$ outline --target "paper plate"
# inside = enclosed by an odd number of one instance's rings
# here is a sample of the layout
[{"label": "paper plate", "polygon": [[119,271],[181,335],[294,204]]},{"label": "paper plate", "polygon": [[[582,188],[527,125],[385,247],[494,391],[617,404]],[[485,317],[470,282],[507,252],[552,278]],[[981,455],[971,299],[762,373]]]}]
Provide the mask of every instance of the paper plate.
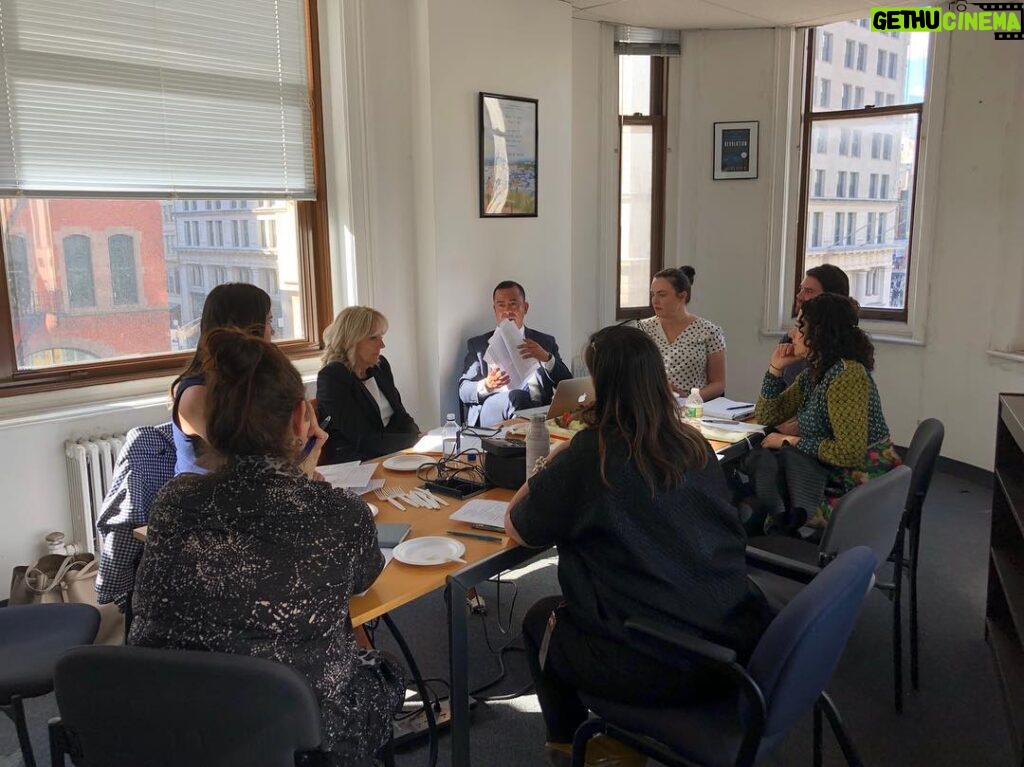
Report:
[{"label": "paper plate", "polygon": [[406,540],[393,549],[394,558],[405,564],[426,566],[448,564],[453,557],[461,557],[465,552],[465,545],[454,539],[441,536],[426,536]]},{"label": "paper plate", "polygon": [[379,511],[378,507],[372,503],[367,503],[373,517],[375,517],[378,515]]},{"label": "paper plate", "polygon": [[436,459],[429,456],[418,454],[398,454],[382,462],[384,468],[394,471],[415,471],[422,465],[428,463],[435,463]]}]

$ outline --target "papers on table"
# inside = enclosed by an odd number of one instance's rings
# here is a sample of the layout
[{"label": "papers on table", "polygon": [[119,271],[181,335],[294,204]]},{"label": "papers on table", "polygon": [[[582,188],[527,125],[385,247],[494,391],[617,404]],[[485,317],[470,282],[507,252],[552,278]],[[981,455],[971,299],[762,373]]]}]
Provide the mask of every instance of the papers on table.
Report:
[{"label": "papers on table", "polygon": [[361,495],[370,484],[372,476],[378,465],[377,463],[361,463],[357,461],[330,465],[320,466],[318,470],[327,482],[337,488],[349,488]]},{"label": "papers on table", "polygon": [[512,320],[507,319],[498,324],[490,339],[488,348],[484,355],[484,360],[491,366],[497,367],[507,373],[510,379],[508,385],[509,390],[521,388],[523,384],[537,369],[540,363],[534,358],[524,359],[520,354],[518,348],[524,341],[524,332],[516,326]]},{"label": "papers on table", "polygon": [[362,487],[354,487],[348,488],[354,495],[362,495],[374,491],[383,487],[385,483],[385,479],[371,479],[369,483]]},{"label": "papers on table", "polygon": [[704,417],[720,419],[737,420],[745,418],[753,413],[755,408],[755,404],[745,402],[732,400],[725,397],[719,397],[704,403]]},{"label": "papers on table", "polygon": [[509,503],[502,501],[479,499],[471,499],[448,518],[452,520],[464,522],[471,524],[482,524],[504,529],[504,515]]},{"label": "papers on table", "polygon": [[750,434],[759,433],[764,433],[765,429],[764,425],[742,422],[738,422],[727,420],[712,419],[705,416],[700,422],[700,430],[705,439],[731,443],[740,442]]}]

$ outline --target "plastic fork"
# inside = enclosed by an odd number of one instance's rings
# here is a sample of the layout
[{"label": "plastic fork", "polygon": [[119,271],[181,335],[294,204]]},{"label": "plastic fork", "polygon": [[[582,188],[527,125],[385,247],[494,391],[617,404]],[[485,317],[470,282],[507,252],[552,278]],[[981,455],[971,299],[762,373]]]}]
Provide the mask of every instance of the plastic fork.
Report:
[{"label": "plastic fork", "polygon": [[381,500],[386,501],[401,511],[406,511],[405,507],[395,498],[403,494],[401,488],[391,487],[378,488],[374,491],[377,497]]}]

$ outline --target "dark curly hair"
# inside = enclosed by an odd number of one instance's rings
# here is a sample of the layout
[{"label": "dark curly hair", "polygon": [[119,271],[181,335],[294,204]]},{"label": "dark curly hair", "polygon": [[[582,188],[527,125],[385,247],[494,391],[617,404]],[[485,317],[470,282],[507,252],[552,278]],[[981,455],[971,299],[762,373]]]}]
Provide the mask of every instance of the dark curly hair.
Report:
[{"label": "dark curly hair", "polygon": [[859,305],[851,298],[831,293],[823,293],[808,300],[804,304],[796,325],[803,334],[807,351],[807,359],[812,381],[817,382],[831,366],[841,359],[849,359],[860,363],[870,372],[874,366],[874,348],[869,338],[859,327]]}]

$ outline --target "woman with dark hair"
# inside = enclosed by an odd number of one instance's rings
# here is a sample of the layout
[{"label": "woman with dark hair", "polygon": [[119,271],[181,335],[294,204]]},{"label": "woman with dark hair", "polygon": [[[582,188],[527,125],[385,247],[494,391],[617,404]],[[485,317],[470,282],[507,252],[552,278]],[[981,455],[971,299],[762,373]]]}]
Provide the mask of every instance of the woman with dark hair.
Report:
[{"label": "woman with dark hair", "polygon": [[[198,348],[185,370],[171,384],[172,410],[172,430],[176,451],[175,473],[204,473],[207,469],[202,466],[200,459],[204,451],[206,425],[204,379],[200,369],[200,354]],[[270,297],[265,291],[248,283],[227,283],[215,286],[205,299],[200,322],[200,338],[215,329],[229,327],[243,328],[250,334],[269,341],[273,334]]]},{"label": "woman with dark hair", "polygon": [[[808,523],[821,528],[840,498],[852,488],[888,471],[901,463],[893,447],[875,383],[870,373],[874,365],[873,344],[858,325],[858,304],[851,298],[831,293],[822,293],[804,302],[792,335],[792,344],[779,344],[773,350],[754,414],[754,421],[774,427],[796,417],[796,436],[772,431],[761,443],[763,447],[778,448],[788,444],[817,459],[831,470],[817,515]],[[788,388],[783,379],[784,369],[800,360],[806,360],[806,368]]]},{"label": "woman with dark hair", "polygon": [[371,585],[384,566],[370,509],[360,498],[311,478],[326,435],[317,424],[299,373],[277,347],[240,329],[221,328],[203,337],[199,348],[200,368],[205,381],[206,437],[215,469],[208,474],[183,474],[171,480],[156,497],[150,515],[148,537],[136,580],[130,643],[139,646],[238,653],[277,661],[294,667],[308,679],[320,702],[325,743],[338,764],[366,764],[390,734],[392,713],[402,698],[403,686],[398,667],[383,655],[357,647],[349,615],[349,599]]},{"label": "woman with dark hair", "polygon": [[688,305],[691,299],[695,270],[690,266],[660,270],[652,281],[650,295],[655,316],[639,321],[638,327],[652,339],[661,353],[670,385],[675,393],[684,397],[690,394],[692,388],[698,388],[705,401],[721,396],[725,392],[726,373],[725,337],[720,327],[689,312]]},{"label": "woman with dark hair", "polygon": [[723,473],[709,445],[697,431],[682,423],[656,345],[641,330],[617,325],[593,334],[583,356],[594,381],[596,400],[582,415],[586,428],[554,451],[543,468],[518,490],[505,517],[506,532],[523,546],[558,546],[558,575],[564,594],[539,601],[528,612],[522,624],[527,655],[547,728],[549,758],[563,760],[577,728],[588,712],[578,695],[580,691],[625,703],[656,706],[684,703],[712,693],[715,683],[696,667],[685,671],[668,668],[632,647],[623,625],[628,618],[644,618],[733,647],[743,658],[752,650],[766,622],[765,604],[748,586],[744,559],[745,535],[736,510],[730,504]]}]

